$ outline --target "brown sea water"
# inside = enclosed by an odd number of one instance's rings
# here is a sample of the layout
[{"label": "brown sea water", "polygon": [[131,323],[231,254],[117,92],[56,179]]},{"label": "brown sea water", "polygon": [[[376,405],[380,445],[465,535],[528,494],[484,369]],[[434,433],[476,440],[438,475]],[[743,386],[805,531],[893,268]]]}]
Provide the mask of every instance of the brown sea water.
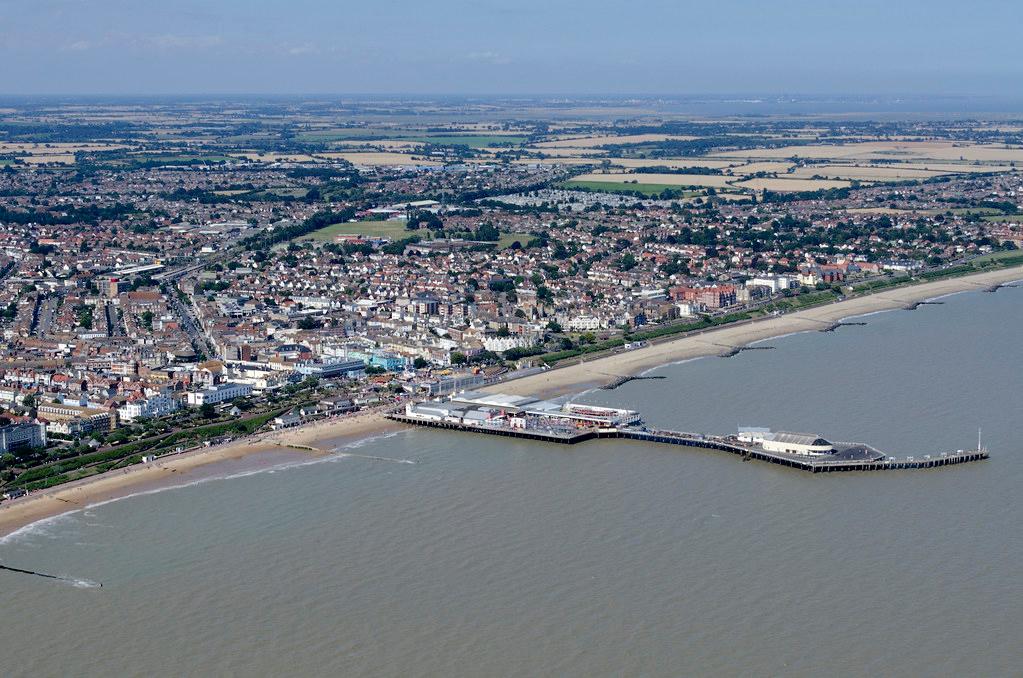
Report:
[{"label": "brown sea water", "polygon": [[837,440],[862,440],[899,456],[973,447],[981,425],[991,461],[931,471],[813,475],[713,452],[608,440],[566,447],[428,430],[412,430],[351,446],[329,460],[242,473],[98,506],[37,525],[0,543],[0,558],[6,565],[66,575],[69,583],[0,571],[0,674],[13,675],[680,676],[810,676],[1020,675],[1023,616],[1023,444],[1018,433],[1023,406],[1023,289],[949,296],[943,305],[867,316],[868,326],[801,334],[764,343],[777,348],[659,368],[666,380],[633,382],[615,391],[589,393],[586,400],[639,408],[652,425],[722,434],[741,424],[816,432]]}]

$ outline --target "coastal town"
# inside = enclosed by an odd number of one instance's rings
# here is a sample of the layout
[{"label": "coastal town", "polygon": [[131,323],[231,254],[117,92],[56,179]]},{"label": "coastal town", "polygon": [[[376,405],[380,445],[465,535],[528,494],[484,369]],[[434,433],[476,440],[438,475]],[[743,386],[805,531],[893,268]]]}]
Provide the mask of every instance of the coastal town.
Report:
[{"label": "coastal town", "polygon": [[301,116],[255,103],[232,112],[204,109],[206,126],[194,126],[189,109],[11,109],[0,116],[0,485],[6,498],[233,438],[466,392],[714,328],[771,318],[898,287],[1021,265],[1023,238],[1023,127],[982,123],[747,122],[632,119],[614,122],[576,117],[536,123],[508,110],[461,110],[423,126],[379,108],[312,109]]}]

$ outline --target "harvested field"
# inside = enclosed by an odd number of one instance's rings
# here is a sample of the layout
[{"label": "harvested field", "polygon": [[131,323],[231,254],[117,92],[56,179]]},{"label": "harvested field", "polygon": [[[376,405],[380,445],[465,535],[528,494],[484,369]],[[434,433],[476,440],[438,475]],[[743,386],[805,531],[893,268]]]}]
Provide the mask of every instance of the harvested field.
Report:
[{"label": "harvested field", "polygon": [[830,180],[765,178],[756,178],[736,183],[735,186],[754,190],[766,190],[778,192],[799,192],[824,190],[836,188],[845,188],[850,186],[850,182],[846,181]]},{"label": "harvested field", "polygon": [[786,174],[794,165],[788,162],[777,162],[765,161],[763,162],[757,162],[741,165],[733,166],[729,168],[732,174],[738,176],[744,176],[760,172],[771,173]]},{"label": "harvested field", "polygon": [[618,136],[609,135],[561,139],[553,141],[542,142],[532,145],[537,148],[595,148],[608,145],[618,145],[659,142],[671,140],[683,141],[695,139],[699,137],[680,135],[652,134],[639,134]]},{"label": "harvested field", "polygon": [[236,157],[256,162],[266,162],[270,163],[277,162],[315,162],[316,158],[310,155],[304,154],[297,154],[277,153],[269,152],[265,153],[251,152],[230,154],[232,157]]},{"label": "harvested field", "polygon": [[814,159],[856,160],[903,159],[917,162],[929,159],[948,161],[974,161],[1004,163],[1013,162],[1023,162],[1023,148],[1010,148],[1003,145],[987,144],[961,144],[949,141],[877,141],[849,144],[791,146],[767,149],[756,149],[739,152],[733,151],[724,151],[711,154],[711,157],[757,159],[775,159],[796,157]]},{"label": "harvested field", "polygon": [[808,166],[796,168],[789,176],[796,178],[811,178],[817,176],[832,179],[842,179],[868,181],[911,180],[928,179],[948,173],[895,166],[866,166],[860,167],[844,165],[828,165],[826,166]]},{"label": "harvested field", "polygon": [[385,166],[440,166],[440,162],[415,156],[392,152],[343,152],[330,154],[329,156],[343,159],[354,164],[368,167]]},{"label": "harvested field", "polygon": [[641,158],[608,158],[612,165],[629,168],[650,167],[665,167],[673,169],[683,169],[691,167],[699,167],[721,169],[733,166],[735,162],[725,160],[705,159]]}]

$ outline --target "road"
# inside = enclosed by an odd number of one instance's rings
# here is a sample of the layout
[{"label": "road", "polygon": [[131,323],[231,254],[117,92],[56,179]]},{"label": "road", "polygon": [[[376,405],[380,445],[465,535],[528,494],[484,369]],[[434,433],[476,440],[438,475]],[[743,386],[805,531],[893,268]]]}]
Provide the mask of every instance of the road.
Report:
[{"label": "road", "polygon": [[195,352],[204,354],[209,358],[217,357],[218,353],[207,335],[202,331],[198,320],[195,316],[193,306],[182,302],[178,288],[172,284],[168,288],[166,293],[175,312],[181,321],[182,328],[188,336]]}]

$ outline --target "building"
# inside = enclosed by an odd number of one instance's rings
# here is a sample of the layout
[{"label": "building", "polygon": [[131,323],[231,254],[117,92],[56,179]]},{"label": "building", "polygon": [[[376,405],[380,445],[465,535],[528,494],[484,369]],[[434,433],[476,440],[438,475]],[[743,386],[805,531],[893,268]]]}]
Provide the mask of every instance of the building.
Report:
[{"label": "building", "polygon": [[45,447],[47,442],[45,425],[37,422],[28,422],[24,423],[15,423],[0,427],[0,454],[4,454],[16,449],[25,448],[36,448]]},{"label": "building", "polygon": [[178,410],[180,406],[177,400],[165,394],[161,394],[148,398],[129,402],[118,409],[119,420],[129,422],[139,418],[153,418],[165,416]]},{"label": "building", "polygon": [[236,398],[248,396],[252,393],[252,386],[248,384],[244,384],[228,382],[223,384],[218,384],[200,391],[189,392],[186,397],[188,406],[202,406],[208,404],[216,404],[229,401]]},{"label": "building", "polygon": [[815,434],[784,432],[773,432],[769,429],[763,428],[739,428],[738,440],[760,445],[765,451],[812,456],[832,455],[835,451],[832,443]]},{"label": "building", "polygon": [[329,360],[321,362],[315,362],[311,361],[300,363],[295,368],[297,372],[303,375],[319,378],[329,378],[340,377],[357,378],[363,376],[366,365],[362,360]]},{"label": "building", "polygon": [[48,422],[46,426],[48,432],[77,437],[96,431],[111,431],[117,427],[116,411],[99,408],[63,403],[47,403],[39,406],[37,411],[40,418]]}]

